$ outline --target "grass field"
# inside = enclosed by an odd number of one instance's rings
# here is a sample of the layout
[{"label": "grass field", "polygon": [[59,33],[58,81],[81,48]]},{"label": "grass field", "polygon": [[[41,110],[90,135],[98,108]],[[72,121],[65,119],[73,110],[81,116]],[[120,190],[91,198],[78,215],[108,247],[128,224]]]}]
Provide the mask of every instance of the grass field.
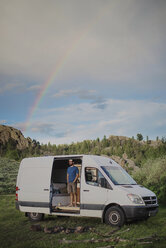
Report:
[{"label": "grass field", "polygon": [[[42,231],[38,232],[30,230],[32,224],[24,214],[19,211],[15,209],[15,197],[12,195],[0,195],[0,248],[36,248],[40,247],[44,248],[58,248],[65,247],[74,248],[79,247],[83,248],[88,247],[106,247],[112,245],[117,248],[122,247],[131,248],[136,247],[159,248],[166,248],[166,207],[160,207],[159,212],[155,217],[152,217],[146,221],[141,221],[133,223],[128,224],[124,226],[117,232],[112,235],[115,237],[120,236],[120,238],[129,240],[129,242],[120,242],[116,244],[115,242],[102,242],[94,244],[89,242],[88,244],[83,242],[78,244],[61,244],[58,242],[64,238],[71,240],[99,239],[104,238],[100,235],[90,231],[84,233],[76,234],[77,233],[65,234],[63,233],[47,234]],[[65,226],[63,227],[73,228],[80,225],[84,227],[87,226],[93,227],[98,232],[103,235],[108,233],[114,228],[101,223],[100,219],[92,218],[85,218],[63,217],[46,216],[44,220],[40,223],[42,227]],[[151,244],[140,244],[134,239],[154,235],[154,234],[158,235],[161,239],[159,241],[155,241]],[[128,229],[129,227],[129,231],[123,232]]]},{"label": "grass field", "polygon": [[16,183],[16,179],[18,171],[19,165],[20,163],[14,160],[13,160],[6,158],[0,158],[0,194],[11,194],[15,192]]}]

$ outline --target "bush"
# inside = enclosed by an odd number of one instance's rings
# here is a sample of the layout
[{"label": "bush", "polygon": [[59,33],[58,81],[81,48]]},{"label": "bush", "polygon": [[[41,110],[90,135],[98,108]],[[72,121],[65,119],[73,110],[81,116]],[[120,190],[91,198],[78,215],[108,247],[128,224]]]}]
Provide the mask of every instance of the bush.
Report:
[{"label": "bush", "polygon": [[19,162],[6,158],[0,158],[0,194],[11,194],[15,193],[16,182],[17,174],[19,166]]},{"label": "bush", "polygon": [[5,155],[6,157],[10,159],[19,160],[20,159],[19,152],[16,150],[8,150]]},{"label": "bush", "polygon": [[137,183],[141,184],[150,189],[157,195],[159,202],[165,203],[166,201],[166,156],[163,156],[165,157],[154,159],[155,160],[151,159],[147,160],[140,170],[134,174],[134,178],[137,182]]}]

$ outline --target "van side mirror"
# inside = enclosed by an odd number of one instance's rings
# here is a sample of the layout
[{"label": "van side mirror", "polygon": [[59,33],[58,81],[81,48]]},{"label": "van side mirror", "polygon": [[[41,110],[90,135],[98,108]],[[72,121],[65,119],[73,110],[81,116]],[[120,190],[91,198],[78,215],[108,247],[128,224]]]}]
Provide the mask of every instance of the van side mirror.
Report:
[{"label": "van side mirror", "polygon": [[101,187],[105,188],[106,184],[106,182],[105,178],[100,178],[100,181]]},{"label": "van side mirror", "polygon": [[101,187],[109,189],[113,189],[112,188],[105,178],[100,178]]},{"label": "van side mirror", "polygon": [[108,182],[107,180],[106,183],[107,184],[106,188],[109,189],[113,190],[113,189],[109,183]]},{"label": "van side mirror", "polygon": [[113,188],[111,186],[104,177],[102,178],[100,178],[100,183],[102,188],[111,189]]}]

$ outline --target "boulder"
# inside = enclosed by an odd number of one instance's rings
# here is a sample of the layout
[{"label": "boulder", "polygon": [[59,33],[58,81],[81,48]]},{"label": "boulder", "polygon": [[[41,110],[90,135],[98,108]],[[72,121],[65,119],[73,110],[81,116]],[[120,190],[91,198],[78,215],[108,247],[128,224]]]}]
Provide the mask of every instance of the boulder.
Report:
[{"label": "boulder", "polygon": [[75,233],[80,233],[84,232],[84,228],[81,226],[79,226],[75,228]]},{"label": "boulder", "polygon": [[60,226],[55,226],[53,232],[56,233],[61,232],[65,230],[65,228]]},{"label": "boulder", "polygon": [[44,227],[44,233],[50,234],[53,233],[53,229],[52,228]]},{"label": "boulder", "polygon": [[115,155],[111,156],[112,159],[124,168],[127,172],[131,171],[131,170],[135,172],[136,171],[140,170],[141,169],[137,166],[136,165],[134,161],[130,159],[127,158],[127,154],[125,152],[122,156],[122,158],[118,156]]}]

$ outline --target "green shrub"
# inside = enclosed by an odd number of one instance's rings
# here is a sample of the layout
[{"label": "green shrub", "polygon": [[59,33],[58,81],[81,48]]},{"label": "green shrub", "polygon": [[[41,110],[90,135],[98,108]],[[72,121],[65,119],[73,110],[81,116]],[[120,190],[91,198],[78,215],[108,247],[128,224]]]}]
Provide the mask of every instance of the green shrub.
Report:
[{"label": "green shrub", "polygon": [[0,158],[0,194],[11,194],[15,193],[15,189],[16,183],[17,174],[19,166],[19,162],[16,161],[11,159],[5,158]]},{"label": "green shrub", "polygon": [[150,159],[145,162],[140,171],[139,171],[134,174],[134,178],[137,182],[137,183],[141,184],[155,192],[158,198],[159,202],[166,202],[166,156],[163,157],[155,159]]}]

